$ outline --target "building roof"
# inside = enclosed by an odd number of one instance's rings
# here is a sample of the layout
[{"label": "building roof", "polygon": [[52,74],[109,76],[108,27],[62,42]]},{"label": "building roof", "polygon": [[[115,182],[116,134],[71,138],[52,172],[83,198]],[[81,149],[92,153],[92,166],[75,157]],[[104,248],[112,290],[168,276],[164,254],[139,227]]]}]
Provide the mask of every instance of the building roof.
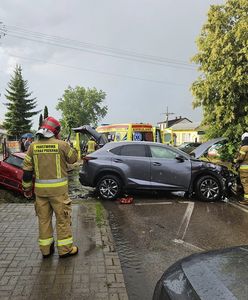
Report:
[{"label": "building roof", "polygon": [[[179,117],[175,117],[177,118],[168,121],[168,128],[169,128],[176,124],[181,123],[192,123],[192,121],[187,118],[182,118],[181,116]],[[167,122],[165,121],[161,121],[163,122],[158,122],[158,124],[164,124]]]},{"label": "building roof", "polygon": [[189,123],[180,123],[176,124],[171,127],[174,130],[186,130],[184,131],[191,130],[204,130],[202,126],[201,127],[201,122],[193,122]]}]

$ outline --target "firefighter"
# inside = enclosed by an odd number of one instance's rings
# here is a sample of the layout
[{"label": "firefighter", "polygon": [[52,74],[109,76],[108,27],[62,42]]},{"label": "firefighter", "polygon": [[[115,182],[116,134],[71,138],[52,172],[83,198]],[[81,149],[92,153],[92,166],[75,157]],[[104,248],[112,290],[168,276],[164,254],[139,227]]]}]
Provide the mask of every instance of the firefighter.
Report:
[{"label": "firefighter", "polygon": [[94,139],[92,138],[90,138],[87,144],[87,154],[89,154],[95,151],[96,149],[96,143]]},{"label": "firefighter", "polygon": [[27,196],[32,189],[32,182],[34,176],[34,192],[36,197],[35,206],[36,213],[39,221],[39,243],[40,249],[44,258],[48,257],[54,253],[54,242],[52,220],[52,216],[54,211],[56,218],[57,246],[59,255],[62,258],[74,255],[78,253],[78,247],[73,245],[73,241],[71,225],[71,201],[68,196],[67,163],[72,164],[77,161],[77,152],[66,142],[59,139],[60,123],[52,117],[47,117],[36,134],[38,140],[32,143],[29,148],[25,157],[23,167],[24,173],[22,183],[24,192]]},{"label": "firefighter", "polygon": [[244,205],[248,205],[248,132],[246,132],[242,135],[241,140],[242,140],[238,155],[235,161],[238,165],[239,174],[242,186],[243,186],[244,194],[243,200],[241,201],[239,201],[239,203]]}]

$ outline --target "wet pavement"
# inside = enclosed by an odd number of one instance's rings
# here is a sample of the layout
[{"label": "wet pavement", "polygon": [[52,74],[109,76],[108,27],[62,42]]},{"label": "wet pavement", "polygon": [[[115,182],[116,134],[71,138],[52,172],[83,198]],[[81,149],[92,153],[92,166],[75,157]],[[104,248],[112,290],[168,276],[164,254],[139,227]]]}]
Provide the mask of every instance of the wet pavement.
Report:
[{"label": "wet pavement", "polygon": [[119,202],[101,201],[94,196],[93,189],[82,187],[78,180],[78,169],[69,173],[70,181],[70,196],[73,201],[73,222],[74,238],[80,249],[79,255],[65,260],[60,260],[57,253],[47,260],[43,260],[37,245],[38,227],[32,204],[15,194],[0,190],[0,198],[4,198],[4,203],[0,204],[0,299],[109,299],[150,300],[156,283],[166,268],[179,259],[192,253],[248,243],[247,229],[248,225],[248,208],[238,205],[235,199],[214,203],[197,202],[183,197],[183,193],[147,193],[134,195],[134,202],[130,204],[120,204]]},{"label": "wet pavement", "polygon": [[79,255],[60,260],[57,252],[46,260],[42,258],[37,242],[38,236],[38,225],[34,210],[33,203],[20,203],[20,199],[12,193],[7,192],[3,195],[0,190],[1,199],[8,194],[13,203],[0,203],[0,300],[25,299],[55,299],[124,300],[128,299],[118,253],[116,251],[111,232],[104,210],[98,200],[87,196],[90,190],[79,188],[76,174],[71,173],[70,188],[73,201],[73,232],[75,244],[79,246]]},{"label": "wet pavement", "polygon": [[195,201],[172,194],[159,195],[150,193],[150,195],[135,195],[133,204],[121,204],[117,202],[105,202],[103,203],[109,214],[110,225],[120,259],[126,284],[128,295],[130,300],[151,300],[156,283],[168,267],[178,260],[193,253],[234,246],[248,244],[248,237],[247,233],[248,225],[248,208],[238,205],[235,199],[226,200],[225,202],[207,203]]}]

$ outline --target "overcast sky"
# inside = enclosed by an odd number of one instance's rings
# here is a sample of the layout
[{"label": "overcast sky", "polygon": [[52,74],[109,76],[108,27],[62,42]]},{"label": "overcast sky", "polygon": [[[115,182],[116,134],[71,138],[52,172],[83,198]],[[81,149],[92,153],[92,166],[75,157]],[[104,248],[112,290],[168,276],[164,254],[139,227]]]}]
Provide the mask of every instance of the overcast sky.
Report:
[{"label": "overcast sky", "polygon": [[[57,118],[61,116],[55,109],[58,100],[69,85],[74,87],[78,85],[105,91],[107,95],[105,102],[108,107],[108,113],[101,123],[146,122],[155,124],[165,119],[166,106],[173,114],[170,118],[178,116],[186,117],[194,121],[200,121],[202,116],[200,109],[192,110],[192,96],[189,90],[191,83],[197,78],[198,74],[194,65],[190,63],[190,59],[197,51],[195,41],[207,16],[208,10],[211,4],[221,4],[224,0],[89,0],[45,0],[41,1],[25,0],[0,0],[0,19],[3,23],[8,34],[0,39],[0,122],[2,122],[6,111],[4,94],[11,75],[17,62],[22,66],[24,79],[28,81],[29,89],[37,99],[38,108],[43,110],[44,106],[48,106],[49,114]],[[38,126],[38,115],[34,119],[34,127]]]}]

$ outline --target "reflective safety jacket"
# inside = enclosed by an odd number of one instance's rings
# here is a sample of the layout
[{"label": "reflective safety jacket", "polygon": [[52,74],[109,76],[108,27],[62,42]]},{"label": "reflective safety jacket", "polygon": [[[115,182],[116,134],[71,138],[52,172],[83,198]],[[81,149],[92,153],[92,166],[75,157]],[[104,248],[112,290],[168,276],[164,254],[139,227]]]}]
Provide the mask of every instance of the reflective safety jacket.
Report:
[{"label": "reflective safety jacket", "polygon": [[67,192],[68,190],[67,163],[72,164],[77,161],[77,153],[74,149],[70,147],[68,143],[64,141],[56,139],[54,137],[47,139],[41,139],[32,143],[29,148],[25,157],[23,167],[24,173],[23,182],[22,182],[24,191],[32,186],[32,179],[26,180],[25,172],[28,173],[33,172],[35,176],[34,191],[37,195],[42,197],[55,196],[61,195]]},{"label": "reflective safety jacket", "polygon": [[235,161],[240,164],[239,170],[246,171],[248,172],[248,145],[243,145],[245,146],[241,146],[241,147],[238,154],[237,159],[236,157]]},{"label": "reflective safety jacket", "polygon": [[91,140],[89,140],[87,144],[87,153],[91,153],[95,151],[95,147],[96,145],[95,141]]}]

